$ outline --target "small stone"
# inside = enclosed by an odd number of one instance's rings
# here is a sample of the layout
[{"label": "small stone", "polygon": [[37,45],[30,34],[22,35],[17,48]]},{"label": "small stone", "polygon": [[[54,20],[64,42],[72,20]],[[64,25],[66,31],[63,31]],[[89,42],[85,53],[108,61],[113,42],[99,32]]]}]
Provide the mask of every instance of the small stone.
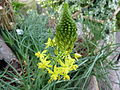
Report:
[{"label": "small stone", "polygon": [[24,31],[21,29],[16,29],[17,34],[19,35],[23,35]]}]

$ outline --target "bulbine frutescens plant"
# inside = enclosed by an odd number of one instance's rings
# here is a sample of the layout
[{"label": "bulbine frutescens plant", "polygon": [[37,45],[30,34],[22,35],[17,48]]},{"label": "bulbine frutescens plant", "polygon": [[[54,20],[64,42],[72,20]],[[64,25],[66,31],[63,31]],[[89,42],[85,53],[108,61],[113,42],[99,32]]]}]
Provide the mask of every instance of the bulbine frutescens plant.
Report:
[{"label": "bulbine frutescens plant", "polygon": [[[53,39],[49,38],[48,39],[47,43],[45,43],[46,45],[45,49],[41,52],[38,51],[38,52],[34,54],[40,59],[40,63],[38,63],[38,68],[43,69],[44,69],[44,71],[48,72],[49,76],[50,74],[50,78],[49,82],[56,80],[69,80],[70,78],[70,76],[68,75],[70,71],[75,70],[78,68],[78,65],[75,63],[77,59],[81,57],[81,55],[76,53],[72,54],[74,53],[71,54],[72,50],[74,46],[75,40],[76,42],[77,35],[76,31],[77,31],[76,25],[72,18],[71,14],[70,14],[68,5],[69,4],[65,3],[63,5],[63,10],[60,21],[57,26],[56,29],[56,34],[54,38]],[[53,48],[53,53],[49,53],[49,48]]]}]

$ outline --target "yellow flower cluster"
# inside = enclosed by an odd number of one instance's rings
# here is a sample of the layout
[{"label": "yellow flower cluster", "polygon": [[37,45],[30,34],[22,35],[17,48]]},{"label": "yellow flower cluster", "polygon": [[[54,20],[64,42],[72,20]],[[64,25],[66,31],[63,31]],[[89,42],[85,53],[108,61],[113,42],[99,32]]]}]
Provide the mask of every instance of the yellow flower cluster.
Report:
[{"label": "yellow flower cluster", "polygon": [[45,45],[46,43],[46,48],[50,47],[51,45],[51,47],[56,46],[55,41],[55,37],[52,41],[51,38],[48,38],[47,44],[46,42]]},{"label": "yellow flower cluster", "polygon": [[58,60],[59,67],[58,68],[55,64],[54,67],[53,72],[51,69],[47,68],[49,74],[51,74],[51,79],[48,81],[58,80],[62,78],[65,80],[69,80],[70,78],[68,74],[70,71],[75,70],[79,67],[76,65],[75,64],[75,59],[73,59],[70,57],[66,57],[65,61],[63,62],[62,60]]},{"label": "yellow flower cluster", "polygon": [[[38,68],[42,69],[46,69],[44,70],[47,71],[50,76],[50,78],[49,82],[56,80],[62,80],[60,79],[66,80],[70,80],[70,76],[68,75],[70,71],[75,70],[78,68],[78,65],[75,64],[76,60],[81,57],[81,55],[76,53],[74,54],[74,58],[71,57],[69,52],[66,51],[61,53],[62,52],[58,50],[57,52],[58,52],[57,56],[56,53],[54,56],[52,55],[51,54],[52,58],[51,60],[51,56],[50,58],[48,54],[47,55],[48,51],[49,50],[44,50],[43,52],[39,52],[35,53],[35,57],[36,56],[40,59],[40,63],[38,63]],[[55,40],[56,39],[51,40],[49,37],[47,44],[46,42],[46,48],[51,47],[56,47]],[[53,63],[54,62],[56,63]]]},{"label": "yellow flower cluster", "polygon": [[47,50],[45,50],[41,53],[39,52],[35,53],[35,57],[36,56],[39,58],[41,62],[39,63],[38,64],[38,68],[41,68],[46,69],[47,67],[51,67],[53,66],[49,65],[51,61],[46,59],[48,59],[48,57],[46,55]]}]

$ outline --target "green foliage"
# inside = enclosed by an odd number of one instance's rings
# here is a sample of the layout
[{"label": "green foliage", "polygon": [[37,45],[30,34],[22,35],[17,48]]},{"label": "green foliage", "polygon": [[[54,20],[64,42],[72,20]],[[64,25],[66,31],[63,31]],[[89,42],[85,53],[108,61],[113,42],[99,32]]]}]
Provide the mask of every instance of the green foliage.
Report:
[{"label": "green foliage", "polygon": [[[48,84],[49,77],[47,73],[42,71],[38,69],[37,65],[39,62],[39,60],[36,60],[35,53],[35,52],[39,51],[43,51],[44,47],[45,47],[44,44],[47,40],[47,38],[53,35],[45,26],[47,22],[47,17],[45,16],[40,16],[35,13],[31,12],[26,19],[19,23],[18,21],[19,28],[23,30],[24,32],[24,34],[22,35],[18,35],[15,30],[11,32],[5,31],[1,31],[1,33],[5,40],[8,45],[9,43],[9,45],[17,56],[19,60],[21,67],[21,72],[23,72],[21,76],[19,73],[14,67],[10,66],[13,69],[14,73],[10,72],[7,68],[5,71],[0,71],[0,89],[4,89],[21,90],[33,90],[34,87],[34,90],[77,90],[81,89],[82,90],[86,90],[91,76],[94,75],[96,76],[98,80],[109,81],[109,79],[107,79],[107,75],[106,71],[109,69],[113,68],[112,64],[113,64],[112,60],[108,59],[108,58],[114,50],[112,51],[110,47],[113,47],[113,45],[103,44],[95,53],[95,49],[93,47],[98,48],[98,43],[94,43],[94,39],[92,42],[89,38],[89,37],[84,39],[85,43],[80,43],[85,47],[87,47],[87,50],[91,51],[90,54],[88,53],[87,52],[88,56],[82,58],[78,60],[76,64],[80,67],[75,71],[71,71],[69,74],[71,80],[66,81],[62,80],[53,82]],[[95,23],[84,22],[84,24],[89,25],[89,28],[93,30],[91,31],[94,32],[95,38],[97,39],[96,41],[100,39],[97,35],[99,34],[100,36],[102,33],[103,32],[96,33],[96,32],[101,29],[97,29],[101,27],[99,24]],[[10,80],[10,83],[6,82],[2,79],[1,78],[5,78],[8,80]],[[12,82],[16,83],[17,85],[15,86],[11,86]],[[49,49],[51,54],[53,53],[52,49]],[[5,74],[10,75],[10,77],[5,76]],[[91,25],[92,23],[92,27]],[[92,48],[91,47],[92,44]]]},{"label": "green foliage", "polygon": [[[116,16],[117,22],[116,23],[118,28],[120,29],[120,10]],[[118,5],[119,4],[120,7],[120,0],[119,1]]]},{"label": "green foliage", "polygon": [[19,11],[21,8],[25,6],[25,4],[15,1],[14,2],[13,0],[12,5],[15,11]]},{"label": "green foliage", "polygon": [[117,21],[116,24],[117,22],[117,26],[120,30],[120,12],[119,12],[116,17]]},{"label": "green foliage", "polygon": [[[6,31],[1,31],[1,33],[4,38],[6,42],[11,48],[17,56],[21,65],[21,71],[23,72],[21,76],[19,73],[14,67],[10,66],[13,70],[13,72],[9,72],[8,68],[4,71],[0,71],[0,89],[7,90],[7,89],[16,90],[18,89],[23,90],[35,90],[77,90],[81,89],[82,90],[86,90],[91,76],[94,75],[96,76],[98,81],[100,80],[105,81],[105,83],[110,85],[111,83],[109,79],[108,78],[108,69],[114,69],[115,67],[113,61],[113,59],[109,58],[115,50],[114,48],[110,49],[112,48],[110,47],[116,47],[116,45],[108,44],[106,41],[106,35],[104,32],[106,28],[110,29],[111,30],[115,27],[114,22],[109,19],[111,16],[116,7],[116,2],[112,2],[116,0],[91,0],[95,2],[93,2],[87,3],[83,1],[91,1],[89,0],[69,0],[72,2],[78,2],[76,3],[70,3],[73,5],[69,8],[76,8],[71,11],[79,10],[83,10],[82,14],[86,16],[90,16],[94,18],[95,19],[107,19],[108,21],[103,24],[99,24],[95,22],[90,21],[86,19],[85,20],[81,17],[79,20],[83,25],[83,31],[86,36],[83,43],[79,43],[77,44],[82,45],[77,48],[81,54],[83,48],[87,50],[87,52],[84,51],[82,52],[87,54],[87,55],[77,61],[76,64],[80,67],[75,71],[71,71],[69,74],[71,80],[66,81],[62,80],[53,82],[48,84],[49,77],[47,73],[42,71],[38,69],[37,64],[39,63],[39,59],[37,62],[35,55],[33,54],[38,51],[43,51],[44,47],[45,47],[44,43],[47,41],[48,37],[52,36],[53,35],[50,30],[46,28],[47,21],[47,17],[43,15],[39,15],[35,13],[31,12],[29,14],[25,19],[21,20],[21,22],[17,22],[18,27],[24,31],[24,35],[18,35],[15,30],[10,32]],[[69,50],[72,46],[73,48],[73,42],[75,42],[77,36],[76,35],[76,27],[74,22],[71,18],[70,12],[68,11],[68,7],[66,4],[63,9],[63,13],[59,23],[57,27],[56,35],[56,39],[57,39],[63,43],[59,43],[59,45],[63,45]],[[103,44],[101,46],[99,40],[103,40]],[[50,48],[50,54],[53,55],[52,50],[54,49]],[[81,8],[86,6],[88,5],[89,6],[87,9]],[[16,83],[16,86],[12,86],[12,82]],[[5,82],[4,79],[6,79],[10,81],[11,82]],[[6,74],[10,76],[11,77],[7,77]],[[61,3],[60,3],[56,5],[61,5]],[[52,1],[50,0],[45,0],[48,1]],[[50,3],[45,3],[48,4]],[[67,26],[68,28],[65,27]],[[68,29],[71,28],[73,29]],[[67,31],[64,30],[66,29]]]},{"label": "green foliage", "polygon": [[70,15],[69,7],[67,3],[66,2],[63,6],[63,10],[60,21],[57,26],[56,29],[56,41],[58,45],[58,47],[62,50],[66,50],[64,51],[68,50],[66,51],[71,51],[73,47],[77,37],[77,32],[76,34],[77,29],[76,25],[73,19],[72,18],[71,13]]},{"label": "green foliage", "polygon": [[[6,31],[7,30],[1,31],[1,32],[7,44],[11,47],[13,51],[16,55],[19,60],[21,68],[21,72],[24,74],[20,75],[19,73],[13,66],[12,70],[13,72],[9,72],[9,71],[7,68],[4,73],[4,71],[0,71],[2,74],[0,76],[0,80],[0,84],[2,84],[2,86],[0,86],[1,87],[4,89],[19,90],[27,90],[31,89],[32,90],[34,86],[34,90],[37,90],[45,86],[49,78],[47,78],[46,73],[44,73],[40,72],[37,66],[36,66],[39,61],[39,59],[37,62],[35,55],[34,57],[35,52],[43,50],[44,46],[44,44],[47,40],[50,34],[48,29],[46,27],[47,21],[47,17],[45,16],[40,16],[34,12],[31,12],[31,13],[26,19],[19,23],[18,21],[18,27],[24,31],[24,34],[22,35],[18,35],[16,32],[16,30],[14,30],[10,32]],[[4,81],[2,78],[4,77],[6,78],[8,77],[3,75],[6,74],[11,77],[9,83]],[[12,86],[11,83],[13,82],[17,84],[17,86]],[[20,81],[19,83],[14,79],[15,77]],[[26,64],[26,65],[24,64],[25,62]],[[10,74],[12,73],[12,75]],[[7,80],[9,80],[8,78]],[[27,73],[24,73],[25,72]],[[16,73],[18,74],[15,74]]]}]

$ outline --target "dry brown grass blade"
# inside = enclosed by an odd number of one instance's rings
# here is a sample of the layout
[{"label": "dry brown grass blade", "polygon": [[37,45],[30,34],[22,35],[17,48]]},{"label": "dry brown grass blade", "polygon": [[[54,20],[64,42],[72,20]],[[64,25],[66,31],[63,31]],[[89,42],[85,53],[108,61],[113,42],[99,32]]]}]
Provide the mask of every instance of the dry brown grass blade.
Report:
[{"label": "dry brown grass blade", "polygon": [[14,18],[13,9],[11,4],[9,0],[2,0],[4,1],[0,1],[0,26],[5,29],[10,30],[12,30],[14,28],[15,22]]}]

